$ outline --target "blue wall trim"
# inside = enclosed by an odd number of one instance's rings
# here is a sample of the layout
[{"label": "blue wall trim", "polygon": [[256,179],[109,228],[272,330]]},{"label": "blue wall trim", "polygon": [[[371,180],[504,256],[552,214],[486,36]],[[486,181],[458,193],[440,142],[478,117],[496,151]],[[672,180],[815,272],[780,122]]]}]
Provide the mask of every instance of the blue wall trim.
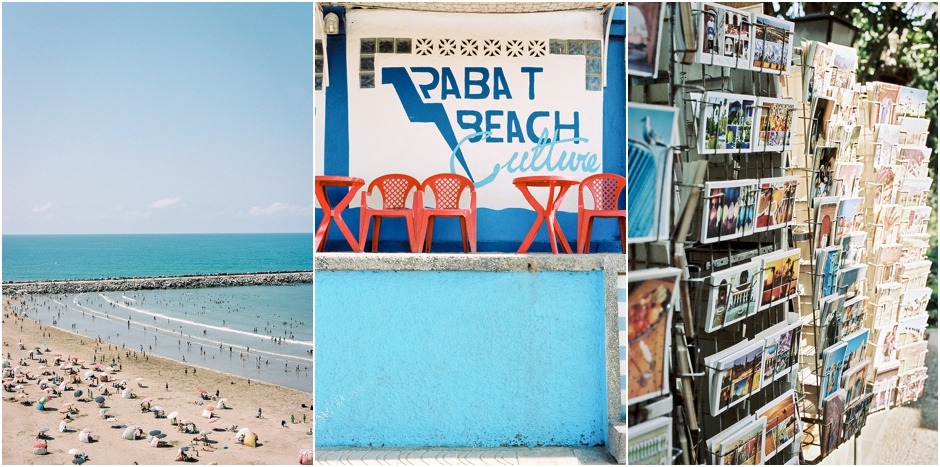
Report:
[{"label": "blue wall trim", "polygon": [[557,272],[321,271],[316,274],[316,412],[317,446],[412,446],[599,445],[607,440],[607,401],[605,367],[604,272]]},{"label": "blue wall trim", "polygon": [[[333,12],[340,16],[341,31],[338,35],[327,35],[326,51],[329,69],[330,85],[326,88],[325,99],[326,110],[325,119],[324,164],[323,173],[330,175],[349,175],[349,130],[348,107],[348,90],[345,21],[345,9],[341,7],[324,7],[324,15]],[[338,202],[340,198],[335,200],[330,196],[334,203]]]},{"label": "blue wall trim", "polygon": [[[340,35],[328,36],[327,43],[330,77],[330,85],[326,90],[324,175],[349,175],[349,125],[347,59],[344,6],[324,7],[324,13],[335,12],[342,18]],[[603,172],[626,175],[626,110],[625,30],[626,8],[619,6],[614,9],[607,60],[607,85],[604,90],[603,117]],[[510,209],[502,210],[480,209],[478,215],[478,251],[515,252],[532,223],[535,213],[527,209]],[[591,252],[618,252],[621,246],[619,227],[615,220],[600,219],[595,221],[592,233]],[[399,220],[384,221],[380,251],[407,251],[404,222]],[[459,233],[455,223],[445,222],[436,223],[434,251],[461,251]],[[560,213],[559,220],[574,249],[577,238],[577,223],[575,214]],[[337,228],[332,228],[326,248],[331,251],[350,251]],[[530,251],[535,252],[550,251],[544,225]],[[358,236],[358,209],[348,209],[343,216],[353,232]],[[335,205],[343,196],[338,191],[328,196]],[[315,214],[316,226],[322,217],[322,210],[317,208]],[[577,197],[576,189],[572,189],[566,196]],[[620,200],[621,207],[625,207],[625,193]]]}]

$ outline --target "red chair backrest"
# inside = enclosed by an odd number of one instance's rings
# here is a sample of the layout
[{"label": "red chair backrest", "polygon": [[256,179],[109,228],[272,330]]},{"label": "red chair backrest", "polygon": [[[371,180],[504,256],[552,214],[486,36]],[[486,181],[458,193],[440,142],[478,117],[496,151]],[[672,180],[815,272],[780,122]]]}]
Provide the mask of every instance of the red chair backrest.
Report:
[{"label": "red chair backrest", "polygon": [[424,181],[421,186],[422,192],[429,186],[434,196],[435,204],[435,209],[459,209],[459,204],[461,196],[464,190],[469,188],[470,192],[474,194],[475,190],[472,181],[461,175],[449,173],[444,173],[431,176]]},{"label": "red chair backrest", "polygon": [[593,210],[617,210],[617,202],[620,195],[626,186],[626,178],[617,174],[605,173],[600,173],[588,177],[583,180],[579,187],[579,199],[583,200],[583,191],[586,186],[594,199],[594,206]]},{"label": "red chair backrest", "polygon": [[379,177],[369,184],[368,192],[371,194],[374,188],[378,188],[382,197],[383,209],[407,209],[406,205],[408,196],[414,188],[416,191],[420,186],[420,182],[416,179],[408,175],[402,174],[388,174]]}]

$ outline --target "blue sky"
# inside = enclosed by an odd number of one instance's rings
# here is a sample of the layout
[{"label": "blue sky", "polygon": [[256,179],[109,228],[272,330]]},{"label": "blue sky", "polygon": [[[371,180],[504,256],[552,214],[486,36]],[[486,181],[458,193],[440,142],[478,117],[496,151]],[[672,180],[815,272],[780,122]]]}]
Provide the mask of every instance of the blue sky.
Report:
[{"label": "blue sky", "polygon": [[3,234],[275,232],[312,232],[312,7],[310,3],[274,4],[94,4],[6,3],[2,5],[2,152]]}]

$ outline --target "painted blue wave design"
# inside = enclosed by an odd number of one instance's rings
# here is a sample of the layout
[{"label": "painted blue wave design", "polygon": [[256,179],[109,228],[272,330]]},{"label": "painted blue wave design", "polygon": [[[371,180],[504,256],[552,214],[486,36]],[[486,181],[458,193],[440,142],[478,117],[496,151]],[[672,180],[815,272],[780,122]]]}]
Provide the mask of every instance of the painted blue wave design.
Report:
[{"label": "painted blue wave design", "polygon": [[646,237],[652,234],[658,212],[657,205],[658,168],[652,152],[643,145],[632,140],[629,141],[628,174],[628,238],[637,238]]}]

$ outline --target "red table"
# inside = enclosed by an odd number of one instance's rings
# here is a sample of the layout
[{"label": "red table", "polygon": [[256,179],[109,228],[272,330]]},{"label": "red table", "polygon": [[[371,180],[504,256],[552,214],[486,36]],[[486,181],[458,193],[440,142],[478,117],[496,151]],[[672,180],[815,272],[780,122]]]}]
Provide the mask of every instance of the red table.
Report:
[{"label": "red table", "polygon": [[[365,182],[361,178],[342,176],[315,176],[315,195],[324,212],[324,216],[315,235],[316,251],[323,252],[330,226],[331,219],[335,221],[340,230],[354,251],[358,251],[359,247],[358,241],[348,228],[341,216],[342,211],[347,207]],[[341,201],[334,207],[330,207],[330,202],[326,195],[326,187],[348,187],[349,191]]]},{"label": "red table", "polygon": [[[579,179],[571,177],[559,176],[527,176],[513,179],[513,183],[521,192],[536,212],[537,217],[531,228],[520,247],[517,253],[525,253],[531,245],[543,220],[546,221],[552,252],[558,254],[558,249],[555,236],[560,237],[562,245],[566,253],[573,253],[556,218],[556,214],[562,203],[565,194],[571,187],[580,183]],[[530,192],[530,187],[548,187],[548,198],[544,208]]]}]

